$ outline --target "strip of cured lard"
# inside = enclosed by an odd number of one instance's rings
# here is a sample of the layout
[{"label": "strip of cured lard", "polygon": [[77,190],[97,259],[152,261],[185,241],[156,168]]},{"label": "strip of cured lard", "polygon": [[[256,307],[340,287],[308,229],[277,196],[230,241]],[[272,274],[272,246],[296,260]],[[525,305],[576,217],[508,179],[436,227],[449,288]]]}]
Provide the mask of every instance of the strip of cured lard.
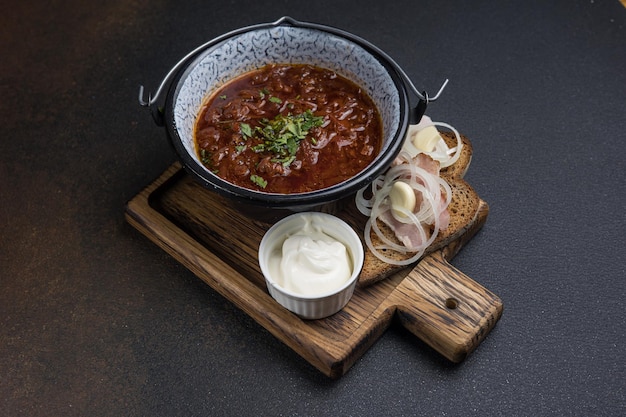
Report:
[{"label": "strip of cured lard", "polygon": [[[450,186],[439,175],[442,165],[449,166],[457,160],[462,144],[459,134],[451,126],[431,121],[428,117],[424,116],[418,125],[410,126],[403,148],[387,172],[373,181],[371,185],[357,193],[356,204],[361,213],[369,217],[365,227],[364,238],[368,247],[373,254],[387,263],[399,265],[408,265],[418,260],[437,236],[440,230],[445,230],[449,226],[450,216],[447,209],[452,197]],[[434,126],[436,124],[451,128],[457,137],[457,147],[449,148]],[[409,258],[400,260],[386,256],[388,250],[411,254]],[[392,231],[393,236],[385,233],[383,224]],[[372,233],[378,237],[376,245],[372,239]]]}]

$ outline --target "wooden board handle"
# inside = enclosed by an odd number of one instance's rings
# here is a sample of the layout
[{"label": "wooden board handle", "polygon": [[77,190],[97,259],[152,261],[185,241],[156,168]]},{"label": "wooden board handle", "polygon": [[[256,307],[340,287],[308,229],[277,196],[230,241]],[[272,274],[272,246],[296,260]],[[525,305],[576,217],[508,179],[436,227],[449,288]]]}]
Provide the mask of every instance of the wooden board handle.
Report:
[{"label": "wooden board handle", "polygon": [[502,313],[503,306],[501,300],[494,294],[448,263],[440,250],[423,258],[395,290],[397,314],[403,326],[451,361],[460,362],[476,348],[498,321]]}]

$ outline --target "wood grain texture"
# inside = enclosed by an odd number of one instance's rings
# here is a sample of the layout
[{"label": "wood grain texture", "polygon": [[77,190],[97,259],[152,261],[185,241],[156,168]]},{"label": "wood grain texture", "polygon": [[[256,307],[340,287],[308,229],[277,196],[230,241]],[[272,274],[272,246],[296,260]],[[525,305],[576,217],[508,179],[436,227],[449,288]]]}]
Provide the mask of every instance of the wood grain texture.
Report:
[{"label": "wood grain texture", "polygon": [[[447,263],[481,226],[488,210],[485,203],[478,212],[479,218],[465,233],[449,245],[427,256],[412,271],[402,270],[373,285],[358,287],[348,305],[335,315],[321,320],[303,320],[276,303],[267,291],[257,260],[258,245],[269,224],[251,218],[233,209],[227,201],[207,190],[188,176],[179,164],[175,164],[127,204],[125,216],[128,222],[184,265],[215,290],[233,303],[323,373],[332,378],[341,377],[381,335],[396,317],[412,332],[450,360],[459,361],[472,352],[500,318],[502,303],[498,298]],[[347,209],[337,214],[348,221],[352,211]],[[446,300],[457,299],[455,308],[446,305]]]},{"label": "wood grain texture", "polygon": [[426,257],[411,271],[397,288],[392,297],[398,297],[398,317],[404,326],[440,353],[453,362],[460,362],[477,347],[502,314],[502,304],[497,296],[449,264],[445,259],[442,253],[438,251]]}]

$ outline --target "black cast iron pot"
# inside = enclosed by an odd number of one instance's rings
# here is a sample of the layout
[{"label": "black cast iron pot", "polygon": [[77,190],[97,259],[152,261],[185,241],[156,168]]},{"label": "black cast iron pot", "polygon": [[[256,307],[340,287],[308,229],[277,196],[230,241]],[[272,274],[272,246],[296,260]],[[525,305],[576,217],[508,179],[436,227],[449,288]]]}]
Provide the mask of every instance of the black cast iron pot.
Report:
[{"label": "black cast iron pot", "polygon": [[[167,134],[184,168],[205,187],[226,197],[238,205],[297,211],[315,210],[348,197],[369,184],[388,168],[401,149],[409,124],[417,123],[425,111],[428,102],[436,100],[447,83],[431,98],[424,92],[419,92],[399,66],[385,53],[367,41],[342,30],[317,24],[297,21],[289,17],[283,17],[275,22],[251,26],[236,30],[214,39],[192,51],[170,70],[154,96],[144,99],[143,87],[140,87],[139,100],[142,105],[149,107],[157,124],[165,126]],[[223,84],[243,73],[273,63],[310,64],[332,70],[360,85],[374,101],[380,113],[383,124],[383,146],[377,158],[364,170],[354,177],[334,186],[312,192],[292,194],[274,194],[243,188],[225,181],[205,168],[196,153],[193,132],[194,123],[204,99]],[[166,87],[168,91],[164,103],[158,104],[159,99]],[[411,104],[410,93],[414,95],[414,105]]]}]

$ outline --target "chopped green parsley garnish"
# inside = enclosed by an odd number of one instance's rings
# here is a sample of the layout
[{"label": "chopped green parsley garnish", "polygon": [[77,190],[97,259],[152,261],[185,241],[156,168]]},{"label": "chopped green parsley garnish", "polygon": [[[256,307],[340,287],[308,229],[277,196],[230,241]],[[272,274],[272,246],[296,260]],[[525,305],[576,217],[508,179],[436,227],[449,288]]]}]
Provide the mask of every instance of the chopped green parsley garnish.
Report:
[{"label": "chopped green parsley garnish", "polygon": [[[279,162],[288,167],[295,159],[296,154],[301,142],[306,138],[312,128],[319,127],[323,124],[323,116],[314,116],[311,110],[308,110],[303,113],[296,115],[284,115],[280,114],[271,120],[263,119],[260,126],[255,129],[255,133],[259,138],[263,139],[263,143],[256,145],[251,148],[256,152],[270,152],[274,154],[273,162]],[[312,143],[316,143],[315,139],[311,139]]]},{"label": "chopped green parsley garnish", "polygon": [[200,151],[201,162],[205,165],[209,166],[212,165],[211,157],[211,153],[206,150],[207,149],[202,148]]},{"label": "chopped green parsley garnish", "polygon": [[279,104],[283,102],[282,101],[280,98],[273,96],[269,98],[269,101],[275,103]]},{"label": "chopped green parsley garnish", "polygon": [[255,184],[262,188],[265,188],[267,185],[267,181],[261,177],[253,174],[253,175],[250,176],[250,180]]},{"label": "chopped green parsley garnish", "polygon": [[245,123],[240,123],[240,132],[245,139],[249,138],[253,136],[253,133],[251,128],[249,124]]}]

